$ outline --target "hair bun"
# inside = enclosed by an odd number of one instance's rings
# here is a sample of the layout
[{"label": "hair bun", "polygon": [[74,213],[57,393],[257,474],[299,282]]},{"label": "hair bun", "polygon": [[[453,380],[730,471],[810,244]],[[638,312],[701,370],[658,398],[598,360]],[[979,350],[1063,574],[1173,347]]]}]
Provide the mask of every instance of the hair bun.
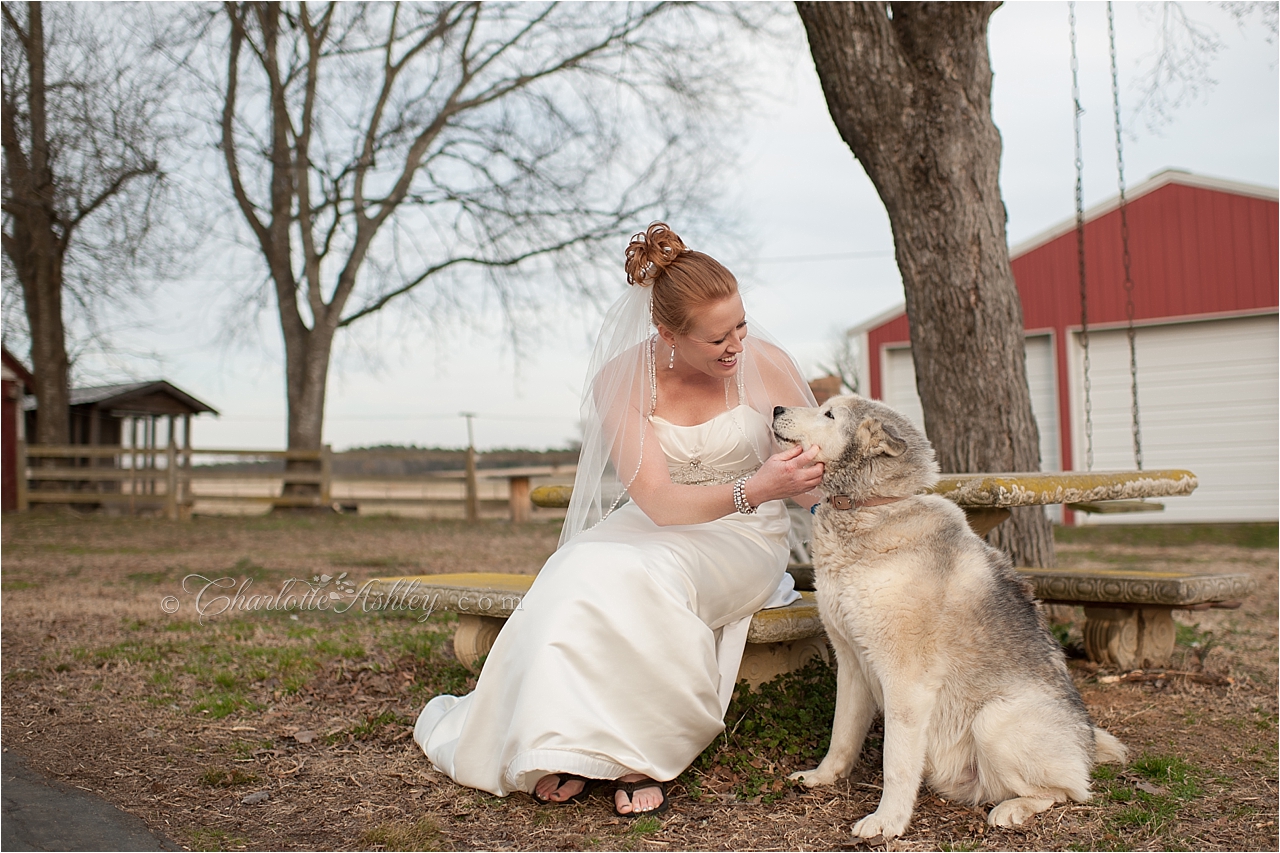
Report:
[{"label": "hair bun", "polygon": [[688,251],[680,237],[663,222],[653,222],[644,232],[633,235],[625,251],[625,269],[628,283],[633,285],[648,286],[664,272],[666,268],[682,254]]}]

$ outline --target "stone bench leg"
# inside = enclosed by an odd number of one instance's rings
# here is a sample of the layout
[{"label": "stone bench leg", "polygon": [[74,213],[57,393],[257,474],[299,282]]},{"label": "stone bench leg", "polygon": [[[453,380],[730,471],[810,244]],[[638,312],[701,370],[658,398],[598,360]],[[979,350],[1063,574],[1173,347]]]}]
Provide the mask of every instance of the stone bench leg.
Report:
[{"label": "stone bench leg", "polygon": [[738,680],[746,680],[753,689],[784,673],[800,669],[813,658],[818,657],[830,663],[825,635],[787,642],[769,643],[746,643],[738,674]]},{"label": "stone bench leg", "polygon": [[1124,670],[1167,667],[1170,663],[1176,634],[1170,607],[1149,607],[1115,608],[1085,606],[1084,643],[1089,660]]},{"label": "stone bench leg", "polygon": [[464,666],[473,672],[478,671],[478,663],[492,648],[501,629],[506,622],[504,618],[459,613],[453,640],[455,658]]}]

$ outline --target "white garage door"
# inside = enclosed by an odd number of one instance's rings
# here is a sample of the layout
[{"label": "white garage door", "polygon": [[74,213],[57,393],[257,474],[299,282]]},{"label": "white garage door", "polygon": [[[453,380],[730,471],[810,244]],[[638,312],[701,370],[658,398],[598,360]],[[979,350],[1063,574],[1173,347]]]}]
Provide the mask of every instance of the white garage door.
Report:
[{"label": "white garage door", "polygon": [[923,412],[916,385],[916,377],[910,348],[894,348],[885,350],[882,368],[882,401],[905,415],[920,428],[924,430]]},{"label": "white garage door", "polygon": [[[1155,523],[1221,521],[1275,521],[1278,517],[1280,455],[1278,451],[1280,379],[1277,354],[1280,344],[1276,315],[1141,327],[1136,336],[1140,417],[1144,468],[1189,468],[1199,478],[1199,487],[1191,497],[1165,499],[1165,512],[1084,517],[1082,523]],[[1090,369],[1095,470],[1134,468],[1128,340],[1123,329],[1090,333]],[[1082,377],[1083,352],[1075,336],[1072,419],[1079,470],[1085,467]]]},{"label": "white garage door", "polygon": [[[1049,335],[1033,335],[1026,338],[1027,371],[1033,410],[1040,434],[1042,470],[1061,470],[1056,388],[1052,340]],[[882,400],[905,414],[915,423],[923,428],[923,414],[916,386],[916,378],[910,348],[885,349],[882,364]]]}]

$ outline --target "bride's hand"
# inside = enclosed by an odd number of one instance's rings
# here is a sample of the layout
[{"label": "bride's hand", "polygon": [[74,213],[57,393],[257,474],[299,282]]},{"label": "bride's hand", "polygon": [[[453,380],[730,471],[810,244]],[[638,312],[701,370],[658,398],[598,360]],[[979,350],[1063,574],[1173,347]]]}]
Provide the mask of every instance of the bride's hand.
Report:
[{"label": "bride's hand", "polygon": [[818,446],[812,445],[805,452],[798,446],[782,451],[770,457],[746,483],[746,497],[753,507],[771,500],[783,499],[811,491],[821,483],[824,469],[823,463],[814,461],[821,450]]}]

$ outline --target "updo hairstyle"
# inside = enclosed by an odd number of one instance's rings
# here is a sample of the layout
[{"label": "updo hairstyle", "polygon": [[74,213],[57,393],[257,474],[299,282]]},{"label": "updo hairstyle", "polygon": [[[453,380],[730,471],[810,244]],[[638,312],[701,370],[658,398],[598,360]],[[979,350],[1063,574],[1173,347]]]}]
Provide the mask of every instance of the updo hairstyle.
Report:
[{"label": "updo hairstyle", "polygon": [[635,234],[626,248],[625,269],[629,285],[652,286],[652,310],[654,323],[663,326],[676,335],[686,335],[692,327],[695,309],[734,295],[739,288],[735,277],[719,262],[705,254],[687,249],[680,237],[663,222],[654,222],[642,233]]}]

